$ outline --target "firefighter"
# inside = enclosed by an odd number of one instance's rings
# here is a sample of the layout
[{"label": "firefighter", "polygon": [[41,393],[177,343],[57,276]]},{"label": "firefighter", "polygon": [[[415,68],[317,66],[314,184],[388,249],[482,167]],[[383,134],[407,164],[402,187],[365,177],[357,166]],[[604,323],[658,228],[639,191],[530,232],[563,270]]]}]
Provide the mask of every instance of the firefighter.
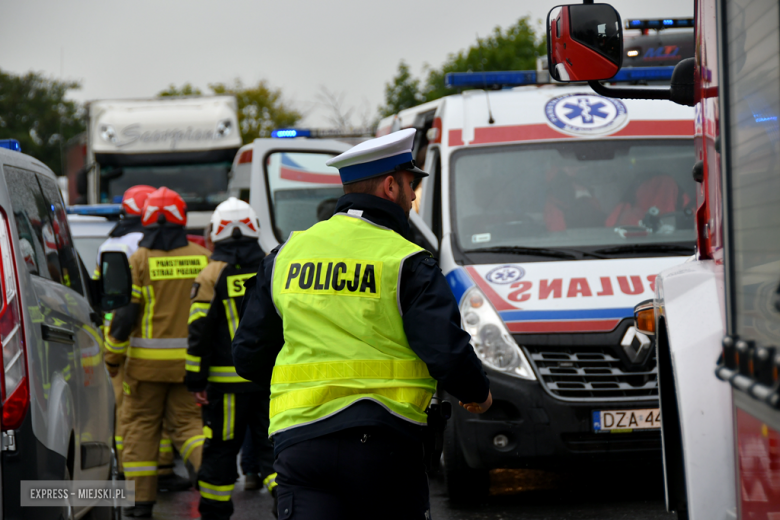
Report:
[{"label": "firefighter", "polygon": [[410,233],[408,217],[415,196],[411,185],[426,174],[414,166],[411,152],[415,131],[411,128],[362,143],[328,162],[338,168],[346,195],[340,198],[333,216],[301,232],[295,232],[266,258],[253,286],[249,281],[241,322],[232,346],[237,374],[253,381],[270,383],[270,434],[274,441],[279,519],[422,519],[430,517],[427,479],[424,470],[423,445],[427,421],[426,411],[437,386],[461,400],[468,412],[483,413],[492,403],[488,380],[461,324],[458,306],[444,277],[430,254],[406,239]]},{"label": "firefighter", "polygon": [[204,428],[206,438],[198,480],[201,496],[199,510],[204,520],[228,519],[233,513],[232,494],[237,476],[236,460],[248,428],[259,457],[261,477],[273,477],[273,449],[268,438],[268,391],[237,375],[233,363],[231,345],[237,327],[244,291],[244,281],[255,276],[265,255],[258,243],[259,222],[255,213],[246,202],[232,197],[217,207],[212,217],[210,238],[214,245],[211,262],[197,277],[192,287],[189,323],[189,334],[185,383],[202,407]]},{"label": "firefighter", "polygon": [[[98,262],[102,251],[119,251],[125,253],[129,258],[138,248],[138,243],[142,237],[141,210],[146,199],[156,188],[144,185],[136,185],[125,191],[122,202],[121,218],[109,234],[109,238],[99,247]],[[158,490],[175,491],[182,491],[191,488],[189,480],[178,476],[173,470],[174,466],[174,453],[170,437],[166,430],[164,421],[159,450],[158,471]],[[122,473],[121,457],[123,449],[123,426],[120,421],[123,396],[124,366],[117,366],[118,373],[112,380],[115,398],[115,445],[119,470]],[[104,320],[106,330],[110,326],[111,314],[107,313]],[[93,279],[98,279],[101,275],[98,264],[93,274]],[[108,351],[112,350],[113,344],[104,342]]]},{"label": "firefighter", "polygon": [[105,355],[110,374],[115,375],[127,356],[121,421],[124,426],[123,466],[126,479],[135,481],[136,505],[123,511],[126,516],[151,517],[157,491],[158,451],[163,419],[167,420],[172,443],[192,471],[199,469],[204,438],[200,410],[184,384],[189,296],[193,281],[208,262],[209,252],[200,246],[187,241],[185,229],[186,219],[186,205],[179,195],[165,186],[148,195],[142,211],[143,236],[138,249],[130,258],[133,283],[131,304],[114,312],[108,337],[113,349]]}]

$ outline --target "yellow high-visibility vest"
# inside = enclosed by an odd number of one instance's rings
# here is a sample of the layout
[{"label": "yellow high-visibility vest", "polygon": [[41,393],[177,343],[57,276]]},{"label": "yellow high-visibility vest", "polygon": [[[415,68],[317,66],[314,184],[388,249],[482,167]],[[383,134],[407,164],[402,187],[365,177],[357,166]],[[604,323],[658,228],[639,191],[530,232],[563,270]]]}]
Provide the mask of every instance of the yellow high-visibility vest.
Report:
[{"label": "yellow high-visibility vest", "polygon": [[310,423],[334,414],[361,400],[373,400],[400,418],[422,425],[426,424],[426,409],[436,388],[436,381],[430,376],[426,365],[409,346],[403,326],[398,287],[402,265],[405,259],[424,250],[391,230],[346,214],[337,214],[305,231],[294,233],[276,256],[273,273],[272,298],[283,321],[285,343],[276,360],[271,383],[270,420],[269,434]]}]

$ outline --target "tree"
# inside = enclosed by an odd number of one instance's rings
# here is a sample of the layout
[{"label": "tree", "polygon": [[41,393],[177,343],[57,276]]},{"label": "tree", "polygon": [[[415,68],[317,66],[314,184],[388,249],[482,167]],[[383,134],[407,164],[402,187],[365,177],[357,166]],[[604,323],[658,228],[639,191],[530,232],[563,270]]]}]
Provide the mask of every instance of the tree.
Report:
[{"label": "tree", "polygon": [[385,105],[379,108],[381,117],[387,117],[407,108],[410,108],[424,102],[426,99],[420,88],[420,80],[413,77],[410,72],[408,64],[402,60],[398,66],[398,71],[395,77],[389,82],[385,84]]},{"label": "tree", "polygon": [[536,58],[546,53],[546,42],[538,37],[528,15],[519,19],[517,23],[504,31],[499,27],[495,28],[492,35],[485,38],[477,38],[477,43],[466,50],[450,55],[440,69],[429,69],[423,92],[426,102],[452,94],[453,90],[445,87],[445,75],[451,72],[477,72],[523,70],[532,70],[536,68]]},{"label": "tree", "polygon": [[24,75],[16,75],[0,70],[0,138],[10,138],[18,140],[24,153],[34,156],[58,174],[62,173],[62,160],[61,147],[71,138],[85,130],[81,108],[76,102],[64,99],[68,91],[81,88],[79,82],[63,81],[46,78],[41,73],[29,72]]},{"label": "tree", "polygon": [[[347,93],[343,92],[337,93],[328,89],[325,85],[320,85],[319,91],[316,97],[318,104],[326,108],[329,113],[327,119],[333,128],[343,131],[364,131],[371,129],[371,133],[374,133],[377,121],[372,121],[371,107],[366,99],[359,107],[359,112],[355,114],[355,106],[346,106],[344,99]],[[353,123],[353,116],[356,116],[359,121],[359,127]]]},{"label": "tree", "polygon": [[209,88],[216,94],[227,94],[236,96],[238,104],[239,124],[244,144],[260,137],[270,137],[273,129],[294,126],[302,117],[300,113],[283,103],[281,90],[269,87],[266,81],[262,80],[254,87],[244,87],[240,79],[236,79],[232,86],[221,83],[209,84]]},{"label": "tree", "polygon": [[536,58],[546,53],[546,43],[543,37],[539,38],[529,16],[520,18],[515,24],[505,30],[497,26],[491,35],[485,38],[477,38],[476,44],[455,54],[450,54],[440,68],[433,68],[426,65],[427,77],[421,86],[421,80],[413,77],[404,61],[400,62],[396,76],[385,85],[385,105],[380,108],[381,116],[388,116],[426,101],[430,101],[456,93],[445,86],[445,75],[451,72],[476,72],[521,70],[536,69]]},{"label": "tree", "polygon": [[158,97],[181,96],[199,96],[203,94],[200,89],[196,87],[193,87],[191,83],[187,82],[181,88],[177,88],[174,84],[170,84],[167,90],[162,91],[158,93]]}]

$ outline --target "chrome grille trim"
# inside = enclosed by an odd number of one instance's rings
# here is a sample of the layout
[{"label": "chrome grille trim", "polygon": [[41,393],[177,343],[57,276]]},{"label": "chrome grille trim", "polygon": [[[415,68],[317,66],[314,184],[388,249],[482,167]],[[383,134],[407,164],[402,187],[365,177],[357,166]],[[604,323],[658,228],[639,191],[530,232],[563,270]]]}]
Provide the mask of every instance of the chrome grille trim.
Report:
[{"label": "chrome grille trim", "polygon": [[562,401],[585,402],[657,401],[658,395],[657,369],[654,350],[644,366],[635,371],[626,371],[626,363],[615,354],[620,345],[610,346],[522,346],[546,392],[553,397]]}]

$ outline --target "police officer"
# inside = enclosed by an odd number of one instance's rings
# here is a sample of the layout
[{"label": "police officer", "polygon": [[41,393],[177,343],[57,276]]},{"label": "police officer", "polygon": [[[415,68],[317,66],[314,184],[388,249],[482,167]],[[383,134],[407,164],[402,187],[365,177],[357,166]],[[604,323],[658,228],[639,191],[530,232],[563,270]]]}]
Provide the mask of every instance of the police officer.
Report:
[{"label": "police officer", "polygon": [[238,326],[239,314],[245,290],[243,282],[255,276],[265,255],[259,245],[259,222],[255,213],[247,203],[232,197],[215,208],[211,221],[210,239],[214,246],[211,262],[197,277],[192,288],[189,321],[189,334],[185,381],[188,389],[202,406],[205,440],[198,482],[201,496],[199,510],[203,520],[228,519],[233,513],[232,494],[237,476],[236,459],[248,429],[260,460],[261,476],[273,478],[273,449],[268,438],[268,394],[257,385],[237,375],[233,362],[231,344]]},{"label": "police officer", "polygon": [[123,404],[121,421],[124,425],[123,467],[126,479],[135,481],[136,505],[123,511],[126,516],[150,517],[156,497],[158,449],[163,418],[168,422],[173,443],[185,462],[195,471],[199,468],[204,440],[200,411],[184,383],[190,291],[195,278],[208,263],[209,251],[186,240],[186,206],[180,196],[168,188],[162,187],[149,195],[144,205],[142,220],[144,235],[130,261],[133,283],[131,304],[115,312],[107,340],[114,346],[105,355],[110,374],[115,375],[127,355]]},{"label": "police officer", "polygon": [[346,195],[340,198],[333,217],[295,234],[266,258],[253,287],[248,289],[240,325],[233,343],[234,361],[238,374],[257,383],[270,381],[270,428],[276,455],[278,509],[279,519],[349,519],[354,518],[423,519],[429,517],[428,487],[423,462],[423,441],[427,408],[437,387],[456,397],[467,410],[482,414],[492,403],[488,381],[461,325],[457,304],[446,281],[431,255],[405,238],[409,235],[408,215],[415,197],[411,185],[426,174],[414,166],[411,151],[415,130],[409,129],[364,142],[328,162],[338,168]]},{"label": "police officer", "polygon": [[[125,253],[128,258],[138,249],[138,244],[143,236],[143,227],[141,223],[141,213],[146,197],[157,189],[146,185],[136,185],[125,191],[122,202],[121,218],[109,234],[109,238],[100,245],[98,252],[98,262],[102,251],[116,251]],[[158,490],[175,491],[182,491],[191,488],[189,480],[178,476],[173,472],[174,462],[174,453],[170,437],[167,432],[164,424],[159,448],[158,471]],[[115,398],[115,444],[119,469],[122,471],[121,457],[123,449],[124,435],[124,425],[120,422],[123,399],[124,366],[116,366],[117,374],[112,380]],[[98,264],[93,274],[93,279],[98,279],[101,275]],[[110,327],[111,314],[106,314],[105,326]],[[104,342],[108,351],[112,351],[113,345],[109,342]]]}]

